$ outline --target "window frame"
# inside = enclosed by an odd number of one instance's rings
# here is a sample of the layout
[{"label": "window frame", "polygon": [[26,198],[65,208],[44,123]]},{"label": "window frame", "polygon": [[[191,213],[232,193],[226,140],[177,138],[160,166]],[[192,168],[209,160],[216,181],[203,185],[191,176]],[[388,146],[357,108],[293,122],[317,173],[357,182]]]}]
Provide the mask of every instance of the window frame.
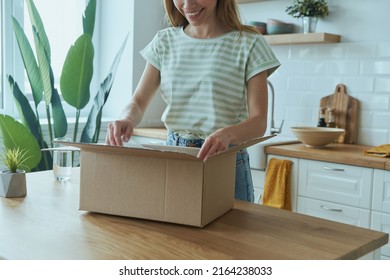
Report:
[{"label": "window frame", "polygon": [[[6,114],[18,119],[19,115],[15,103],[8,81],[8,75],[11,75],[17,81],[19,86],[24,93],[24,85],[26,81],[24,65],[14,33],[11,19],[13,15],[23,27],[24,25],[24,12],[25,0],[0,0],[1,8],[1,18],[2,22],[0,31],[1,35],[1,54],[3,59],[1,65],[1,74],[0,109],[0,114]],[[75,115],[75,109],[63,101],[64,110],[69,122]],[[97,86],[96,77],[93,77],[90,88],[91,90],[91,99],[94,99],[95,91]],[[38,110],[43,122],[46,122],[46,115],[44,105],[40,104]],[[81,112],[81,117],[87,117],[92,101],[90,101],[87,106]],[[26,96],[33,108],[34,107],[32,94],[27,93]],[[99,48],[96,43],[96,39],[94,38],[95,57],[98,54]],[[99,28],[99,24],[95,21],[95,33],[98,38]],[[94,59],[94,69],[99,64],[97,61],[97,56]],[[99,8],[97,8],[96,21],[99,13]],[[61,91],[58,87],[57,90]]]},{"label": "window frame", "polygon": [[1,100],[0,113],[10,115],[14,117],[17,113],[14,102],[11,90],[8,84],[7,77],[11,75],[17,80],[25,79],[23,78],[24,72],[23,63],[20,55],[16,55],[18,50],[17,42],[13,34],[13,30],[11,18],[12,14],[19,22],[23,22],[23,0],[0,0],[2,7],[2,28],[1,32],[2,40],[1,53],[2,57],[2,61],[1,65],[2,69],[1,73],[2,77],[1,92]]}]

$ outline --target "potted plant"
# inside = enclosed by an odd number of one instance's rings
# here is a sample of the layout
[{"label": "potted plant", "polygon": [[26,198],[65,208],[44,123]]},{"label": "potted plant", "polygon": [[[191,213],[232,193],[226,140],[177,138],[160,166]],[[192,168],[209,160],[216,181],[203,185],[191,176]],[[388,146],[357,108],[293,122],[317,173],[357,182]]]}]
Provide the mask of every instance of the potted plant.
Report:
[{"label": "potted plant", "polygon": [[0,171],[0,196],[9,198],[12,197],[22,197],[26,195],[26,171],[28,170],[28,166],[24,163],[29,159],[28,151],[17,148],[8,149],[4,149],[4,154],[0,155],[0,160],[8,168]]},{"label": "potted plant", "polygon": [[304,33],[315,32],[316,27],[318,19],[327,16],[329,13],[329,9],[326,0],[294,0],[292,4],[286,8],[286,12],[293,17],[298,18],[302,18],[302,27]]},{"label": "potted plant", "polygon": [[[20,197],[26,195],[26,186],[25,173],[28,172],[37,166],[41,159],[41,153],[39,145],[35,137],[31,134],[25,126],[7,115],[0,114],[0,135],[2,139],[4,149],[4,153],[0,154],[0,160],[7,169],[0,171],[0,196],[7,197]],[[12,133],[6,128],[12,127]]]}]

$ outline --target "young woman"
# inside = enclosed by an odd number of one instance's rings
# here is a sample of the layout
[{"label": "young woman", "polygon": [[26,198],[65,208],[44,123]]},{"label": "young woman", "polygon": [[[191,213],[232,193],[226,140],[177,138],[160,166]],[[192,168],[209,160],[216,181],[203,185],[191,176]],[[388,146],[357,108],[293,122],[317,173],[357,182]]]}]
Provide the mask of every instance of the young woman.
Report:
[{"label": "young woman", "polygon": [[[140,52],[147,62],[142,76],[129,104],[125,107],[122,118],[110,124],[107,132],[106,143],[112,145],[121,145],[129,140],[134,129],[140,121],[145,110],[159,87],[167,106],[162,118],[169,132],[167,141],[167,145],[196,146],[201,148],[197,157],[204,160],[216,153],[226,150],[231,145],[238,144],[263,135],[266,131],[268,99],[267,90],[267,78],[280,64],[263,38],[253,29],[240,23],[236,0],[165,0],[165,9],[172,27],[160,31],[146,48]],[[235,198],[254,202],[253,187],[247,151],[242,149],[237,155],[236,181]]]}]

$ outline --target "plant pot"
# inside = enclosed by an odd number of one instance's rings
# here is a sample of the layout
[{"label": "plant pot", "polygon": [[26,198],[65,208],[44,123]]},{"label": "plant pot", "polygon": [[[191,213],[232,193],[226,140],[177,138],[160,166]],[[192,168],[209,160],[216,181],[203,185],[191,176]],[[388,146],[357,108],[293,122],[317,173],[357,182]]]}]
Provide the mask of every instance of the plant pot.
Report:
[{"label": "plant pot", "polygon": [[303,33],[312,33],[316,31],[317,21],[318,23],[318,18],[316,17],[303,17],[302,20],[302,27]]},{"label": "plant pot", "polygon": [[3,170],[1,171],[0,172],[0,196],[8,198],[18,197],[22,197],[26,196],[27,192],[26,189],[26,175],[25,171],[21,170],[17,170],[17,172],[16,173],[12,173],[8,170]]}]

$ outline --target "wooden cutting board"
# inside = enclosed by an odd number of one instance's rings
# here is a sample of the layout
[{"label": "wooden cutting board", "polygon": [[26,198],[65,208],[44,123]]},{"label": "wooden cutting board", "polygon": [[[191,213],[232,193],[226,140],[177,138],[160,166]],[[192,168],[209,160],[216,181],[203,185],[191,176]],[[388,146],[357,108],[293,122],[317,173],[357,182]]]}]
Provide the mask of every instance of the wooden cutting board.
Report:
[{"label": "wooden cutting board", "polygon": [[[325,97],[320,100],[320,107],[330,108],[334,110],[334,116],[336,127],[345,129],[346,133],[336,140],[337,143],[341,143],[352,144],[356,143],[357,130],[358,112],[358,108],[359,102],[357,99],[347,95],[346,86],[342,84],[338,84],[336,88],[334,93]],[[328,111],[326,111],[325,117],[326,123],[328,120]]]}]

